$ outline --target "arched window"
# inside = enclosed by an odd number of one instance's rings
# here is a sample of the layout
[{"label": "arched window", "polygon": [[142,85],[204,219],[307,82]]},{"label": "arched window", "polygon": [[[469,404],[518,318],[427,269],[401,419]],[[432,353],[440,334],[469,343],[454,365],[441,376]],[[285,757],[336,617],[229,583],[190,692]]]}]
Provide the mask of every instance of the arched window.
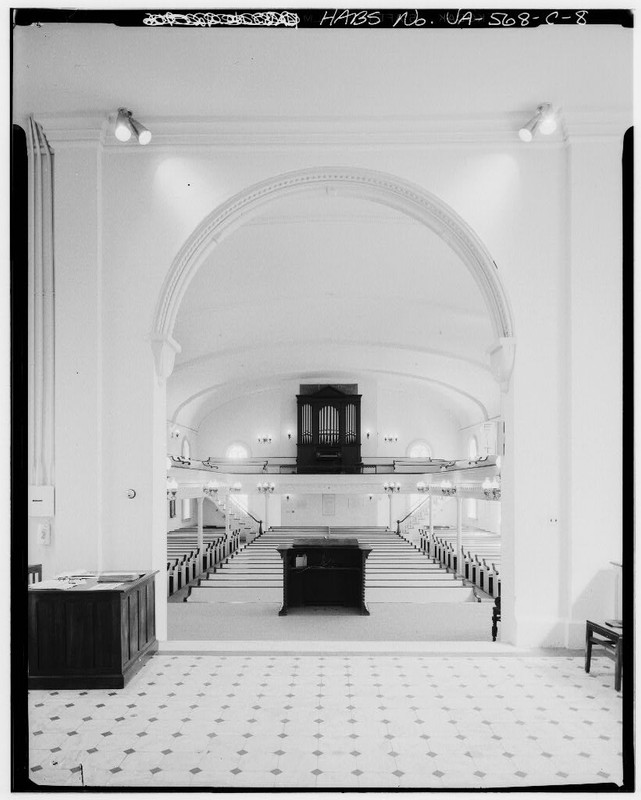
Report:
[{"label": "arched window", "polygon": [[244,459],[249,457],[249,451],[247,447],[241,443],[237,442],[233,443],[227,447],[225,453],[225,457],[231,459]]},{"label": "arched window", "polygon": [[407,456],[411,458],[432,458],[432,453],[430,445],[425,440],[416,440],[410,444],[407,450]]}]

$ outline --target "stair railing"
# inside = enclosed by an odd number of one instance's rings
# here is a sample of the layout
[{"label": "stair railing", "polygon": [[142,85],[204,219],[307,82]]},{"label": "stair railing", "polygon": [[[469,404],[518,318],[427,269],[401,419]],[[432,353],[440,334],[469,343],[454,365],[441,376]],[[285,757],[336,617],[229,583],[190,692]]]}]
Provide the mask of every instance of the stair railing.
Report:
[{"label": "stair railing", "polygon": [[255,538],[263,533],[262,522],[255,517],[245,508],[241,504],[236,497],[230,494],[228,497],[230,504],[233,509],[232,513],[239,522],[250,529],[251,533],[253,534],[252,538]]},{"label": "stair railing", "polygon": [[429,496],[424,498],[404,517],[400,520],[397,520],[397,534],[414,544],[409,537],[410,528],[416,523],[422,521],[423,517],[424,507],[429,503]]}]

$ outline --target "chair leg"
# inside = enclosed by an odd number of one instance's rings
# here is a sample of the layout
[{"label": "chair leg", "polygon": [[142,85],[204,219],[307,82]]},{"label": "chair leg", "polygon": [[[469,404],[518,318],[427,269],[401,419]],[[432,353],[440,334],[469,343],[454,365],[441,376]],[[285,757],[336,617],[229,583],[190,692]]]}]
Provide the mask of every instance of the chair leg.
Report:
[{"label": "chair leg", "polygon": [[622,641],[620,638],[617,642],[615,650],[615,690],[620,692],[621,686],[622,658]]},{"label": "chair leg", "polygon": [[588,673],[590,672],[591,659],[592,645],[592,640],[589,631],[586,631],[585,659],[585,672]]}]

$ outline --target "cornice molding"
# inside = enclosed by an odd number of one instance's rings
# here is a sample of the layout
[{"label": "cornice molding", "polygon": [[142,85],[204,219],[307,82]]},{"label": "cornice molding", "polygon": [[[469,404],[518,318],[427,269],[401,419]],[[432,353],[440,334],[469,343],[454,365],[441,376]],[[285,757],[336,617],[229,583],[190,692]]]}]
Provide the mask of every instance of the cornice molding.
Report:
[{"label": "cornice molding", "polygon": [[[53,145],[104,145],[108,135],[109,122],[108,117],[88,114],[68,115],[55,115],[43,113],[33,115],[45,130],[48,141]],[[16,124],[22,124],[20,120],[16,119]]]},{"label": "cornice molding", "polygon": [[[298,118],[292,117],[205,117],[173,118],[144,116],[144,124],[153,132],[152,142],[144,150],[179,146],[190,147],[215,147],[226,149],[300,147],[327,148],[341,147],[371,148],[383,147],[408,148],[451,145],[493,145],[524,147],[517,134],[524,117],[522,112],[494,117],[367,117],[355,118],[333,117]],[[140,153],[141,149],[135,142],[121,143],[111,133],[114,114],[97,115],[93,114],[58,115],[37,112],[34,117],[41,123],[50,142],[61,144],[99,143],[108,150],[116,149],[123,153]],[[632,123],[631,114],[620,112],[587,111],[563,114],[559,130],[552,136],[538,138],[529,147],[562,145],[564,141],[576,137],[620,138]]]},{"label": "cornice molding", "polygon": [[618,111],[603,111],[598,114],[591,112],[574,112],[563,115],[563,125],[564,139],[570,143],[574,139],[598,139],[603,140],[612,139],[621,140],[627,129],[633,124],[632,107],[629,113]]}]

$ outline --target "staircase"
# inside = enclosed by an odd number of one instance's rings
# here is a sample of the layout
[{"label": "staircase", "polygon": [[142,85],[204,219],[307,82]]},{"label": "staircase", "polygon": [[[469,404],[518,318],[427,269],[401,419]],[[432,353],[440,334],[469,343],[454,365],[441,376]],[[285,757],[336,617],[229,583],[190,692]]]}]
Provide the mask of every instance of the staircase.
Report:
[{"label": "staircase", "polygon": [[341,537],[357,538],[360,544],[373,548],[366,563],[366,603],[401,603],[464,602],[475,601],[474,590],[426,555],[411,543],[396,533],[380,527],[344,528],[311,527],[304,528],[281,527],[268,530],[240,549],[223,564],[211,571],[192,588],[185,601],[190,603],[243,602],[282,602],[282,560],[276,548],[297,539],[330,535],[330,539]]}]

